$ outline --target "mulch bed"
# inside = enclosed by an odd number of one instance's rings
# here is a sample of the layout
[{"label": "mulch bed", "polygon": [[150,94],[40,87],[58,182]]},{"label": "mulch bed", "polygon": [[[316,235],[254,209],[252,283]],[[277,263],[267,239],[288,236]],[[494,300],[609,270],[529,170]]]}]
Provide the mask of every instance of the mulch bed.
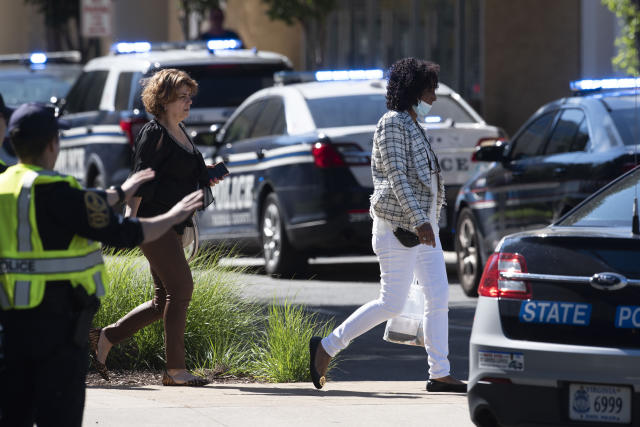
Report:
[{"label": "mulch bed", "polygon": [[[96,371],[90,370],[87,375],[86,384],[89,387],[113,388],[132,387],[138,387],[150,385],[162,385],[163,371],[125,371],[119,370],[109,371],[110,377],[110,381],[105,381]],[[250,383],[259,382],[255,379],[250,377],[241,377],[229,375],[222,375],[212,371],[206,370],[203,372],[198,372],[199,375],[203,375],[212,383]]]}]

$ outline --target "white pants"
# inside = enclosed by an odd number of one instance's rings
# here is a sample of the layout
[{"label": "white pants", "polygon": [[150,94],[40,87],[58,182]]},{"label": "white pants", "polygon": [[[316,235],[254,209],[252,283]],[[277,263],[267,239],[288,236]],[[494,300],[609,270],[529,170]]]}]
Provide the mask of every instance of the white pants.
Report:
[{"label": "white pants", "polygon": [[448,359],[448,298],[449,292],[444,257],[437,229],[435,229],[436,247],[420,244],[412,248],[404,247],[394,235],[391,224],[384,220],[376,217],[373,222],[372,246],[379,260],[381,275],[381,285],[379,298],[369,302],[359,308],[329,335],[322,340],[322,346],[332,357],[348,346],[351,341],[377,325],[400,314],[406,301],[414,274],[422,286],[425,297],[424,322],[424,336],[425,348],[428,354],[429,374],[430,378],[439,378],[449,375],[450,367]]}]

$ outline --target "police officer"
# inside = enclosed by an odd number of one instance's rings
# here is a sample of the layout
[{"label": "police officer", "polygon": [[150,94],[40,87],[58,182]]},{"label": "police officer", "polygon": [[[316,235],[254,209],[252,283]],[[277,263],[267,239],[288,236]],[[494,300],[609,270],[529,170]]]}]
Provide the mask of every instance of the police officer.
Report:
[{"label": "police officer", "polygon": [[202,191],[192,192],[165,214],[150,218],[124,218],[115,214],[110,207],[131,197],[141,184],[153,178],[154,172],[149,169],[134,174],[120,187],[108,190],[83,190],[75,179],[52,171],[59,152],[58,131],[66,125],[57,119],[52,108],[33,103],[19,106],[9,120],[9,135],[19,161],[0,175],[0,335],[0,426],[80,426],[82,422],[88,356],[87,339],[91,320],[99,305],[97,297],[104,294],[105,273],[99,241],[116,247],[132,247],[158,238],[174,225],[183,221],[202,205]]},{"label": "police officer", "polygon": [[[12,108],[7,107],[1,94],[0,95],[0,151],[4,150],[10,153],[12,153],[8,139],[9,138],[5,138],[7,127],[10,117],[13,112]],[[6,170],[7,166],[6,162],[0,157],[0,174]]]}]

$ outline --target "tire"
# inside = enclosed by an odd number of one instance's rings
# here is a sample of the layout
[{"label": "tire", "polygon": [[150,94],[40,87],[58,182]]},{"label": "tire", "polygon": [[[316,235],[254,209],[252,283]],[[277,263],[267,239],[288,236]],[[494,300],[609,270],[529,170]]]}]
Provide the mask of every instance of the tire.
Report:
[{"label": "tire", "polygon": [[458,279],[465,294],[469,296],[477,296],[478,287],[482,274],[483,270],[480,241],[482,237],[478,229],[475,218],[469,208],[463,208],[460,213],[457,224],[454,240],[454,248],[457,258],[456,268],[457,268]]},{"label": "tire", "polygon": [[307,258],[296,252],[289,242],[286,233],[284,219],[276,194],[272,193],[265,198],[260,223],[261,240],[263,249],[263,255],[265,262],[265,270],[270,275],[291,275],[306,268]]}]

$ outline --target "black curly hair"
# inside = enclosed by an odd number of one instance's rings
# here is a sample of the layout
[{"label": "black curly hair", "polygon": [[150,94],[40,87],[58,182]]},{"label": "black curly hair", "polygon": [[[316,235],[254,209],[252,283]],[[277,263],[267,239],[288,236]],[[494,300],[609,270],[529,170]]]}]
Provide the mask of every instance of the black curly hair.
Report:
[{"label": "black curly hair", "polygon": [[390,67],[387,87],[386,100],[387,109],[395,111],[406,111],[417,103],[425,89],[435,89],[438,85],[438,75],[440,68],[438,64],[423,60],[410,57],[402,59],[396,62]]}]

